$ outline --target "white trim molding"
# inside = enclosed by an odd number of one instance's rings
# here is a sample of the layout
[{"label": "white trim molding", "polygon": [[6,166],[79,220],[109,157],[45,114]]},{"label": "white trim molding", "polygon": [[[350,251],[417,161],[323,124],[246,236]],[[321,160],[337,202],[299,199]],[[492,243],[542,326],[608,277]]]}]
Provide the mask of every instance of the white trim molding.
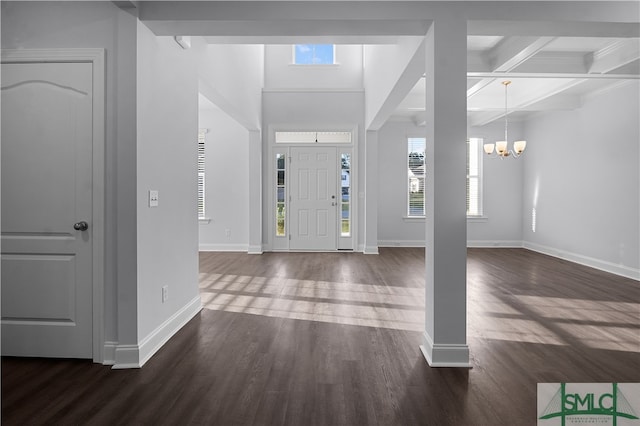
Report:
[{"label": "white trim molding", "polygon": [[114,365],[116,356],[116,350],[118,346],[118,343],[113,341],[105,341],[103,351],[103,360],[102,365]]},{"label": "white trim molding", "polygon": [[379,254],[378,246],[365,246],[363,250],[363,254],[372,254],[376,255]]},{"label": "white trim molding", "polygon": [[[136,345],[118,345],[115,349],[114,361],[112,369],[123,369],[140,368],[174,335],[195,316],[202,310],[202,303],[199,295],[198,295],[143,339]],[[105,345],[105,353],[107,349]]]},{"label": "white trim molding", "polygon": [[378,240],[378,247],[425,247],[426,238],[423,240]]},{"label": "white trim molding", "polygon": [[248,252],[249,248],[248,248],[247,244],[199,244],[199,251],[206,252]]},{"label": "white trim molding", "polygon": [[467,247],[470,248],[523,248],[523,242],[519,240],[467,240]]},{"label": "white trim molding", "polygon": [[249,254],[256,254],[260,255],[263,254],[263,249],[262,245],[259,245],[255,246],[249,245],[247,252]]},{"label": "white trim molding", "polygon": [[526,241],[524,241],[523,246],[526,249],[551,256],[566,260],[586,266],[628,278],[638,281],[640,281],[640,269],[637,269],[614,263],[570,252],[560,249],[550,247]]},{"label": "white trim molding", "polygon": [[469,348],[467,344],[434,344],[430,336],[425,331],[423,334],[423,345],[420,346],[421,351],[426,360],[431,367],[446,367],[471,368],[472,366],[469,360]]},{"label": "white trim molding", "polygon": [[127,344],[129,345],[119,345],[115,348],[114,361],[111,369],[127,369],[140,368],[141,366],[139,359],[139,345]]}]

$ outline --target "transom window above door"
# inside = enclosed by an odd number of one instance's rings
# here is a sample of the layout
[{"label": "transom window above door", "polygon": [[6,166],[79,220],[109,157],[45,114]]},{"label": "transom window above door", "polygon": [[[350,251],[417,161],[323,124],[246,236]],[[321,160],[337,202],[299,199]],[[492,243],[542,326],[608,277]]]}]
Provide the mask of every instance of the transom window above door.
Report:
[{"label": "transom window above door", "polygon": [[348,144],[352,142],[352,133],[344,131],[321,131],[317,132],[299,131],[275,131],[275,140],[276,144],[285,143],[301,144],[312,143],[316,143],[335,144],[344,143]]}]

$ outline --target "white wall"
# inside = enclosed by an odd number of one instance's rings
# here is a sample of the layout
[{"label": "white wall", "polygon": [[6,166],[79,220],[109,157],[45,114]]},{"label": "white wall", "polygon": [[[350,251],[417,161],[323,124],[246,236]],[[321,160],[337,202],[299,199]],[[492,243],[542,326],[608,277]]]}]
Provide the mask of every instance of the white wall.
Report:
[{"label": "white wall", "polygon": [[[423,47],[424,37],[406,36],[399,38],[397,44],[383,45],[366,45],[364,49],[364,72],[363,79],[366,92],[365,121],[367,130],[378,130],[377,122],[381,120],[380,125],[384,123],[392,111],[403,99],[424,72],[425,66],[424,48]],[[387,102],[395,94],[397,98]]]},{"label": "white wall", "polygon": [[[189,314],[200,307],[198,288],[197,172],[198,90],[196,60],[193,51],[180,48],[171,37],[156,37],[144,24],[138,23],[138,84],[137,89],[138,133],[137,154],[138,324],[140,358],[143,363],[148,353],[152,353],[165,337],[170,336],[176,324],[171,323],[187,307],[193,306]],[[148,190],[159,190],[159,207],[148,207]],[[162,302],[162,286],[168,286],[168,301]]]},{"label": "white wall", "polygon": [[328,89],[345,88],[363,89],[363,61],[362,57],[363,47],[359,45],[336,45],[335,65],[293,65],[293,45],[266,45],[265,50],[265,88],[272,89],[284,88],[289,89],[330,88]]},{"label": "white wall", "polygon": [[198,75],[201,81],[200,91],[211,101],[217,105],[248,129],[257,130],[261,128],[261,92],[264,85],[264,45],[207,45],[201,37],[192,37],[192,48],[197,58]]},{"label": "white wall", "polygon": [[[467,228],[467,238],[469,246],[521,246],[522,240],[522,197],[524,162],[529,153],[525,152],[524,156],[518,159],[511,157],[504,159],[487,157],[482,151],[483,170],[483,219],[468,219]],[[504,121],[498,120],[485,126],[468,128],[467,133],[468,137],[474,137],[483,138],[485,143],[494,143],[499,140],[504,140]],[[511,149],[513,141],[525,139],[522,123],[509,121],[509,146]]]},{"label": "white wall", "polygon": [[[138,340],[136,324],[137,318],[136,257],[136,196],[134,183],[136,171],[136,17],[119,9],[110,2],[2,2],[2,48],[14,49],[59,48],[104,48],[106,52],[106,77],[105,222],[104,338],[108,347],[113,348],[114,343],[135,344]],[[113,361],[113,354],[106,349],[107,362]]]},{"label": "white wall", "polygon": [[[424,220],[406,218],[407,155],[406,138],[411,137],[425,137],[425,126],[417,126],[410,122],[389,121],[379,130],[378,227],[379,246],[424,246]],[[483,202],[485,219],[468,219],[467,228],[468,246],[520,246],[522,242],[522,178],[524,167],[523,158],[501,160],[482,157],[484,169]],[[504,131],[503,122],[498,121],[482,127],[470,127],[467,131],[468,137],[482,137],[487,143],[503,139]],[[509,137],[512,141],[522,136],[522,123],[511,122]]]},{"label": "white wall", "polygon": [[425,246],[425,224],[424,219],[407,219],[407,137],[425,137],[426,132],[424,126],[417,126],[410,122],[399,122],[389,121],[379,130],[378,145],[378,238],[380,246]]},{"label": "white wall", "polygon": [[199,232],[200,250],[232,250],[247,251],[249,240],[248,232],[249,210],[249,132],[221,110],[209,102],[204,102],[205,106],[199,109],[199,127],[208,129],[205,138],[205,215],[210,221],[200,223]]},{"label": "white wall", "polygon": [[[639,180],[639,82],[629,83],[586,100],[582,108],[572,111],[542,113],[526,122],[525,132],[529,143],[525,159],[523,218],[523,235],[525,246],[640,279]],[[536,209],[536,232],[532,231],[532,208]]]}]

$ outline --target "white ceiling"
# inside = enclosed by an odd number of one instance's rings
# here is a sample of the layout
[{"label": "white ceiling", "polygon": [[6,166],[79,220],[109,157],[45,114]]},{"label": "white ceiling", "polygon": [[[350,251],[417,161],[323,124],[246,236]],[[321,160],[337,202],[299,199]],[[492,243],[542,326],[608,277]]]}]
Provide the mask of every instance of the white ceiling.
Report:
[{"label": "white ceiling", "polygon": [[[540,110],[565,110],[578,108],[587,96],[640,77],[640,29],[637,4],[633,2],[586,2],[574,5],[569,2],[547,2],[544,7],[534,2],[364,2],[335,1],[283,2],[224,2],[208,1],[186,2],[158,1],[130,2],[115,2],[140,7],[139,16],[156,35],[200,35],[210,43],[274,44],[314,43],[363,44],[392,44],[402,35],[424,35],[430,24],[430,16],[443,11],[449,12],[459,6],[469,18],[467,22],[467,91],[468,117],[470,125],[483,125],[502,118],[504,114],[504,88],[501,82],[506,79],[512,80],[508,94],[510,119],[522,119]],[[393,112],[392,119],[407,120],[420,124],[424,121],[425,90],[422,78]]]},{"label": "white ceiling", "polygon": [[[467,37],[468,57],[467,104],[469,124],[473,126],[484,125],[504,117],[505,107],[505,89],[502,81],[510,80],[507,96],[509,118],[515,121],[525,119],[532,113],[545,110],[568,110],[578,108],[587,96],[611,88],[640,77],[640,39],[625,37],[576,37],[471,35]],[[418,124],[424,123],[425,83],[422,78],[393,113],[393,120],[410,120]]]}]

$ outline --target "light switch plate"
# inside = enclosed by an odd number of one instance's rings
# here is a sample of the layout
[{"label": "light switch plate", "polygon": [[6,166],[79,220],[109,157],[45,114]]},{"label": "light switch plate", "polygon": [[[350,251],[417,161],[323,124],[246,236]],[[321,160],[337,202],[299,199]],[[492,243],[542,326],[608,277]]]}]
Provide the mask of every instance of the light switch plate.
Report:
[{"label": "light switch plate", "polygon": [[149,190],[149,207],[157,207],[159,202],[159,191],[155,190]]}]

